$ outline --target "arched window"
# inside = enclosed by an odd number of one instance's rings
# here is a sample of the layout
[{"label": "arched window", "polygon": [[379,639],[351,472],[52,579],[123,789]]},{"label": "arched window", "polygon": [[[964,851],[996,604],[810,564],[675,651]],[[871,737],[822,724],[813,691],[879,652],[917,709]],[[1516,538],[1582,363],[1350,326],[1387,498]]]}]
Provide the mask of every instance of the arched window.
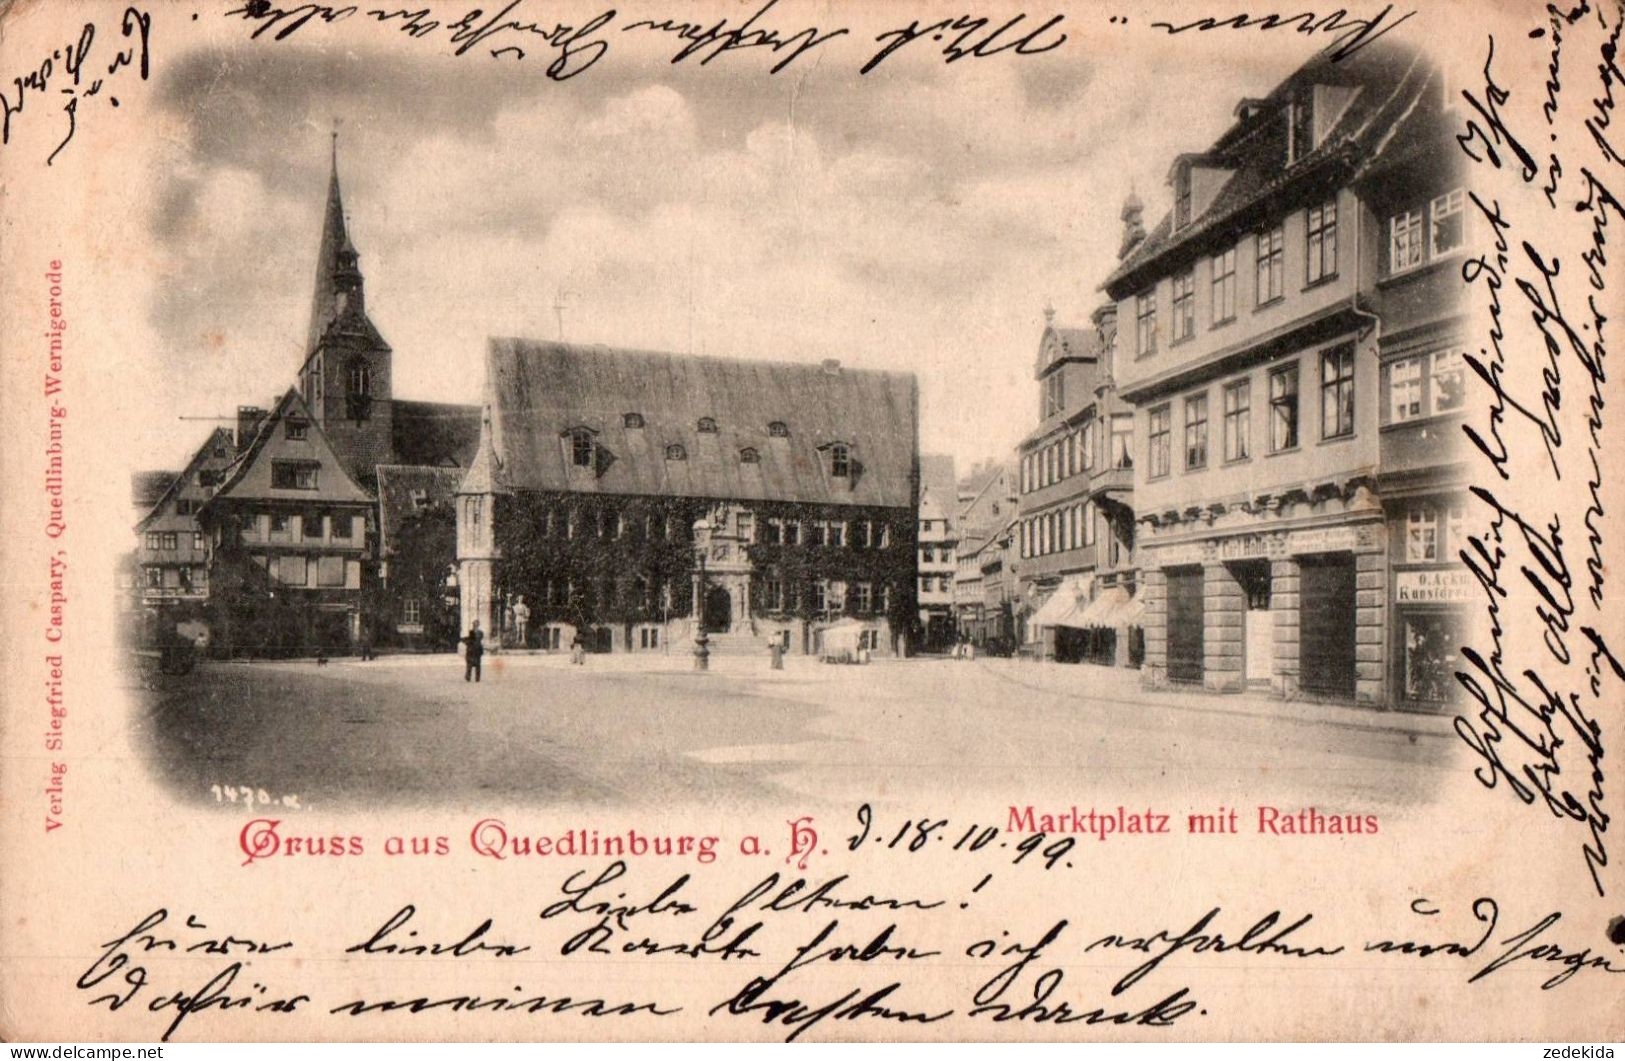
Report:
[{"label": "arched window", "polygon": [[708,417],[701,417],[697,424],[697,430],[701,433],[717,433],[717,424],[714,418]]},{"label": "arched window", "polygon": [[752,464],[759,463],[759,452],[754,448],[750,447],[746,447],[740,450],[739,458],[741,463]]},{"label": "arched window", "polygon": [[346,374],[346,411],[349,419],[362,420],[369,418],[372,398],[372,383],[370,367],[366,361],[357,357],[348,364]]},{"label": "arched window", "polygon": [[789,431],[786,422],[776,420],[769,423],[768,427],[770,436],[777,438],[785,438],[789,437]]},{"label": "arched window", "polygon": [[848,445],[842,443],[834,443],[829,447],[830,459],[830,474],[834,477],[849,477],[851,461]]},{"label": "arched window", "polygon": [[683,445],[674,443],[675,444],[668,444],[665,449],[665,456],[668,461],[682,461],[687,459],[686,449]]},{"label": "arched window", "polygon": [[594,445],[591,432],[584,428],[577,428],[569,432],[571,463],[577,467],[592,467]]},{"label": "arched window", "polygon": [[644,419],[640,413],[634,412],[628,412],[623,415],[623,426],[626,428],[644,428]]}]

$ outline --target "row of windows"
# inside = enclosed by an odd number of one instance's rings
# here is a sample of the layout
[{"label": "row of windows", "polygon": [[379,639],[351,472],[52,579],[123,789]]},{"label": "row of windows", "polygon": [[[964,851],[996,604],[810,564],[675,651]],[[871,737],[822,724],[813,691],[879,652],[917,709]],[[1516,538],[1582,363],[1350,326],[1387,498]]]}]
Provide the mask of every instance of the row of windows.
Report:
[{"label": "row of windows", "polygon": [[[1389,274],[1400,274],[1456,252],[1464,245],[1466,230],[1465,192],[1459,188],[1393,215],[1389,221]],[[1305,209],[1305,252],[1304,285],[1310,286],[1335,277],[1338,272],[1337,202],[1329,200]],[[1259,308],[1285,296],[1284,226],[1280,222],[1253,235],[1254,298]],[[1211,255],[1208,264],[1211,292],[1211,326],[1220,326],[1236,318],[1239,244]],[[1194,336],[1196,329],[1196,266],[1172,277],[1170,336],[1174,344]],[[1136,296],[1136,355],[1145,356],[1157,352],[1157,299],[1155,287]]]},{"label": "row of windows", "polygon": [[[1398,359],[1388,366],[1389,423],[1396,423],[1460,409],[1465,403],[1465,372],[1462,351],[1455,349]],[[1354,429],[1355,364],[1353,346],[1345,345],[1322,351],[1320,356],[1321,438],[1326,440],[1352,436]],[[1270,453],[1293,449],[1299,444],[1299,367],[1295,362],[1269,372],[1268,442]],[[1252,455],[1252,381],[1243,379],[1223,386],[1221,435],[1224,462],[1246,460]],[[1183,402],[1183,470],[1202,470],[1209,465],[1210,423],[1209,398],[1206,392],[1186,397]],[[1151,408],[1148,420],[1148,477],[1156,479],[1172,471],[1173,404],[1167,403]]]},{"label": "row of windows", "polygon": [[[718,422],[714,417],[700,417],[696,422],[697,433],[713,434],[718,432]],[[627,412],[622,415],[624,427],[630,429],[641,429],[645,427],[645,420],[641,413]],[[788,438],[790,433],[786,422],[774,420],[767,425],[769,436],[777,438]]]},{"label": "row of windows", "polygon": [[[145,537],[145,546],[148,551],[174,551],[179,549],[180,532],[169,532],[147,531]],[[192,550],[201,552],[205,547],[205,535],[201,532],[191,532]]]},{"label": "row of windows", "polygon": [[[567,433],[571,465],[589,469],[597,464],[597,445],[593,432],[587,428],[574,428]],[[841,443],[834,443],[824,448],[831,477],[844,478],[850,476],[852,461],[849,447]],[[663,450],[667,461],[685,461],[689,458],[686,446],[680,443],[668,443]],[[738,452],[738,461],[743,464],[755,464],[761,462],[760,450],[755,447],[743,447]],[[700,421],[702,433],[715,433],[715,423],[707,418]],[[712,424],[708,431],[704,426],[708,423]],[[633,417],[639,414],[626,414]],[[788,437],[787,432],[782,437]]]},{"label": "row of windows", "polygon": [[260,533],[261,520],[264,519],[268,541],[290,541],[297,537],[302,540],[320,540],[329,539],[342,542],[354,541],[359,532],[355,524],[356,518],[353,514],[341,512],[329,513],[318,512],[306,513],[298,517],[297,528],[294,514],[275,512],[269,514],[249,516],[244,524],[243,536],[250,540],[256,539]]},{"label": "row of windows", "polygon": [[347,577],[347,560],[340,556],[323,556],[313,557],[297,554],[271,556],[255,556],[253,561],[265,569],[270,578],[283,586],[298,588],[356,588]]},{"label": "row of windows", "polygon": [[1095,546],[1097,531],[1097,510],[1093,501],[1087,501],[1021,520],[1020,543],[1021,555],[1024,559]]},{"label": "row of windows", "polygon": [[202,591],[207,586],[206,568],[189,566],[173,567],[146,566],[144,570],[146,587],[150,589],[177,589],[184,592]]},{"label": "row of windows", "polygon": [[537,602],[546,606],[587,605],[586,597],[599,606],[636,606],[652,612],[657,608],[665,612],[672,607],[674,593],[671,581],[651,575],[636,575],[617,578],[607,577],[580,580],[546,578],[541,583]]},{"label": "row of windows", "polygon": [[[806,519],[791,517],[768,517],[758,522],[755,512],[741,511],[735,517],[734,534],[746,543],[848,547],[859,549],[886,548],[890,546],[890,528],[885,522],[872,520]],[[660,513],[632,514],[607,508],[591,510],[570,506],[548,507],[541,512],[536,529],[539,537],[626,539],[635,541],[688,540],[693,530],[682,518]],[[470,525],[477,528],[481,513],[478,498],[470,498],[464,503]]]},{"label": "row of windows", "polygon": [[[1320,352],[1321,439],[1325,440],[1348,437],[1354,434],[1355,360],[1353,344],[1344,344]],[[1271,453],[1293,449],[1299,445],[1300,421],[1299,365],[1295,362],[1271,370],[1268,376],[1268,446]],[[1252,455],[1252,380],[1242,379],[1222,387],[1221,428],[1224,461],[1243,461]],[[1189,471],[1207,468],[1210,458],[1210,414],[1208,393],[1186,396],[1182,409],[1183,470]],[[1148,414],[1148,477],[1154,479],[1171,474],[1174,403],[1166,403],[1153,407]]]},{"label": "row of windows", "polygon": [[1099,466],[1117,469],[1131,467],[1132,413],[1112,415],[1108,426],[1099,418],[1091,418],[1080,428],[1026,455],[1021,466],[1021,491],[1025,493],[1044,488],[1078,474],[1091,473]]},{"label": "row of windows", "polygon": [[[1337,205],[1334,199],[1306,209],[1305,285],[1312,285],[1336,277],[1338,267]],[[1264,307],[1285,296],[1284,225],[1279,223],[1254,234],[1255,306]],[[1211,325],[1216,327],[1234,320],[1237,310],[1237,277],[1239,244],[1220,251],[1209,258]],[[1196,298],[1197,284],[1195,265],[1171,278],[1172,292],[1170,334],[1174,344],[1194,337],[1197,326]],[[1136,296],[1136,356],[1146,356],[1156,353],[1158,344],[1156,291],[1154,287]]]},{"label": "row of windows", "polygon": [[919,590],[920,594],[942,593],[951,592],[953,585],[953,577],[946,575],[927,575],[919,577]]},{"label": "row of windows", "polygon": [[923,545],[919,551],[919,559],[922,564],[937,563],[954,563],[954,548],[947,546],[936,547],[931,545]]},{"label": "row of windows", "polygon": [[[833,613],[851,611],[860,614],[886,613],[890,608],[890,585],[883,583],[877,586],[869,581],[846,582],[841,580],[815,579],[807,583],[805,588],[812,612]],[[800,588],[781,579],[769,577],[760,582],[754,599],[765,612],[792,612],[798,608],[801,596]]]}]

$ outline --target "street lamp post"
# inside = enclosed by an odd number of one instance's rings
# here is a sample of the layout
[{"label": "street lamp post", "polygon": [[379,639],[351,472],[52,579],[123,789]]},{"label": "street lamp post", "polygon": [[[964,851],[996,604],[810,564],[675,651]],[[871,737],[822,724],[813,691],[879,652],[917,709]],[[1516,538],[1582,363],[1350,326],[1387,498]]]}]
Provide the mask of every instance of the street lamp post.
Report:
[{"label": "street lamp post", "polygon": [[704,611],[706,598],[706,560],[710,541],[711,525],[703,516],[693,524],[697,564],[697,587],[695,595],[695,608],[696,632],[694,648],[694,668],[699,671],[708,671],[709,661],[708,634],[705,627]]}]

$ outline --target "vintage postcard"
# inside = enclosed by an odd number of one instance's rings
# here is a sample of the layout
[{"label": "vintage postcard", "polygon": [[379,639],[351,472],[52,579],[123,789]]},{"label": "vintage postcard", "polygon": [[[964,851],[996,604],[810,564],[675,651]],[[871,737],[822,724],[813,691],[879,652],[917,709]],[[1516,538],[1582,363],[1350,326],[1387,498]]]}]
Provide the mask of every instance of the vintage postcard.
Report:
[{"label": "vintage postcard", "polygon": [[1620,1],[1324,4],[743,0],[413,0],[403,3],[0,3],[0,390],[4,650],[0,662],[0,1036],[10,1041],[691,1040],[1510,1040],[1606,1047],[1625,1035],[1625,623],[1621,619],[1620,335],[1625,177]]}]

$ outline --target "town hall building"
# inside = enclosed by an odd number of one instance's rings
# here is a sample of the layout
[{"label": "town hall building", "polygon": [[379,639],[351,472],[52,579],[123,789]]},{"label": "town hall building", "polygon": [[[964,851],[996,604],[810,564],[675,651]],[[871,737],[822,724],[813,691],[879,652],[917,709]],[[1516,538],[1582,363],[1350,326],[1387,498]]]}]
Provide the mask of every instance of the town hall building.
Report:
[{"label": "town hall building", "polygon": [[920,485],[917,379],[911,374],[851,369],[834,360],[805,364],[680,355],[516,339],[492,339],[487,352],[484,421],[477,457],[457,493],[457,556],[463,630],[479,622],[489,642],[553,648],[580,642],[598,651],[676,651],[704,630],[714,651],[761,652],[775,642],[790,652],[827,654],[837,639],[877,654],[903,654],[919,618],[916,585],[917,516]]}]

